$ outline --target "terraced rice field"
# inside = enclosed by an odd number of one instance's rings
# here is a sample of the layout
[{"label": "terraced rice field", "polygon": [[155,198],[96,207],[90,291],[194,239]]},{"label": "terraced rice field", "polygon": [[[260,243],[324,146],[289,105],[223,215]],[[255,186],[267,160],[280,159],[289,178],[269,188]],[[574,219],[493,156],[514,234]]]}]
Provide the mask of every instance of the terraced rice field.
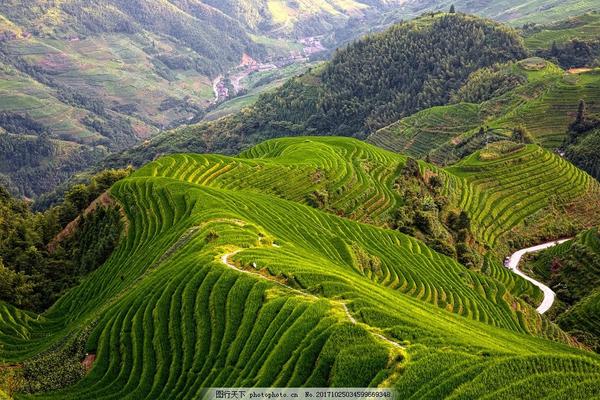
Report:
[{"label": "terraced rice field", "polygon": [[[327,200],[320,207],[357,221],[387,226],[394,211],[404,201],[392,187],[406,161],[404,156],[376,148],[351,139],[331,138],[304,138],[300,137],[267,141],[245,152],[238,158],[208,155],[183,155],[167,156],[139,170],[138,175],[152,176],[179,175],[181,180],[206,186],[263,193],[306,204],[313,204],[315,193],[321,193]],[[442,170],[422,163],[421,168],[441,175],[445,183],[447,193],[456,207],[468,211],[474,222],[475,232],[483,243],[494,246],[497,240],[516,226],[520,226],[528,218],[535,218],[536,214],[552,203],[561,206],[569,204],[580,195],[586,193],[598,193],[598,186],[592,178],[553,153],[532,145],[519,152],[491,160],[479,160],[479,153],[453,167]],[[520,173],[532,172],[529,180],[520,184]],[[560,185],[558,191],[552,189],[556,184]]]},{"label": "terraced rice field", "polygon": [[[159,127],[164,127],[184,121],[195,114],[189,111],[190,107],[173,106],[177,101],[204,108],[211,103],[213,95],[210,79],[194,71],[169,70],[171,74],[167,79],[154,63],[159,62],[145,51],[154,43],[156,54],[169,54],[176,52],[178,56],[187,56],[186,50],[176,50],[167,39],[135,37],[119,34],[107,34],[88,38],[79,38],[67,41],[44,38],[17,39],[6,42],[3,50],[8,58],[19,57],[28,64],[50,75],[55,84],[67,87],[75,93],[85,93],[86,97],[99,99],[105,107],[140,126],[140,130],[148,134],[157,132]],[[9,65],[3,63],[0,67],[0,76],[6,79],[11,87],[0,84],[0,91],[9,97],[8,102],[0,103],[0,111],[27,112],[37,121],[50,128],[52,132],[75,141],[93,142],[103,137],[82,123],[84,117],[94,114],[80,106],[65,102],[55,88],[42,84],[30,77],[17,72]],[[130,111],[122,112],[128,106]]]},{"label": "terraced rice field", "polygon": [[167,156],[140,169],[138,175],[159,176],[178,174],[181,180],[206,186],[266,193],[297,202],[307,203],[312,194],[318,191],[327,192],[328,206],[332,211],[359,221],[383,224],[401,200],[392,187],[394,181],[405,162],[405,157],[370,146],[366,146],[357,140],[334,138],[304,138],[300,137],[267,141],[241,154],[239,158],[208,155],[184,155]]},{"label": "terraced rice field", "polygon": [[576,114],[578,101],[583,98],[589,106],[589,112],[595,114],[600,113],[600,70],[597,69],[589,72],[572,75],[566,75],[549,86],[546,92],[534,101],[528,102],[516,110],[509,116],[499,121],[504,127],[510,124],[523,124],[533,133],[543,146],[549,148],[558,147],[563,141],[569,124],[573,121]]},{"label": "terraced rice field", "polygon": [[485,242],[494,247],[499,238],[530,216],[534,215],[553,203],[567,204],[585,193],[599,191],[598,183],[590,176],[557,155],[534,145],[528,145],[491,160],[483,160],[482,152],[475,153],[454,166],[447,168],[448,172],[466,181],[467,185],[458,184],[447,189],[451,191],[459,192],[459,203],[461,208],[469,211],[471,218],[477,222],[475,232]]},{"label": "terraced rice field", "polygon": [[[600,390],[600,357],[577,348],[567,335],[512,294],[530,289],[491,262],[483,274],[471,271],[404,234],[355,221],[300,204],[307,190],[326,183],[356,182],[336,198],[341,206],[356,207],[353,197],[385,196],[384,185],[390,175],[384,164],[401,165],[403,158],[351,139],[331,138],[296,138],[269,141],[237,157],[178,155],[161,158],[113,186],[110,193],[122,206],[130,224],[126,235],[111,258],[77,287],[71,290],[41,317],[0,305],[0,358],[12,362],[22,360],[93,324],[86,350],[97,355],[91,371],[79,383],[62,391],[36,396],[40,398],[157,399],[196,398],[205,386],[392,386],[415,398],[438,398],[442,394],[468,398],[488,393],[491,384],[500,395],[513,396],[538,384],[582,399]],[[374,182],[379,189],[366,190]]]},{"label": "terraced rice field", "polygon": [[427,109],[397,122],[372,134],[366,141],[384,148],[422,158],[429,154],[436,158],[436,151],[448,152],[464,138],[475,134],[481,126],[509,131],[515,127],[521,125],[526,127],[543,147],[550,149],[558,147],[562,144],[569,126],[574,120],[580,98],[586,100],[590,114],[600,114],[600,69],[574,74],[568,74],[549,63],[544,69],[532,71],[519,71],[527,75],[528,83],[501,96],[478,104],[461,103],[442,107]]},{"label": "terraced rice field", "polygon": [[544,27],[540,31],[525,37],[525,42],[528,48],[533,50],[542,49],[547,49],[551,48],[553,42],[560,45],[573,39],[586,40],[597,40],[600,27],[600,11],[590,13],[570,18],[566,20],[550,25]]},{"label": "terraced rice field", "polygon": [[371,135],[366,141],[386,149],[418,158],[424,158],[432,149],[437,148],[466,132],[471,131],[479,127],[482,121],[480,107],[474,104],[463,103],[456,105],[435,107],[425,110],[403,119]]}]

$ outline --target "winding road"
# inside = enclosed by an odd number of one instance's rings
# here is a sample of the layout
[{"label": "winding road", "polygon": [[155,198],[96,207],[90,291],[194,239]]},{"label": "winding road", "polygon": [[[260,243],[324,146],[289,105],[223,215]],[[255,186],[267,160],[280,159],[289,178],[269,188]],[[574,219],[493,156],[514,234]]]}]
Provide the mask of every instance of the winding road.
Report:
[{"label": "winding road", "polygon": [[[561,240],[553,241],[523,249],[517,251],[510,256],[507,262],[506,266],[516,274],[522,277],[536,286],[541,289],[544,295],[544,299],[537,309],[538,313],[543,314],[549,310],[553,304],[555,299],[555,293],[547,286],[523,273],[518,267],[522,257],[526,254],[540,251],[552,247],[572,239],[563,239]],[[229,260],[231,257],[242,251],[242,249],[237,250],[221,255],[220,261],[228,267],[240,272],[255,276],[259,278],[270,280],[279,285],[285,288],[301,295],[316,298],[314,295],[305,293],[295,288],[289,286],[260,274],[239,268]],[[356,320],[349,311],[345,303],[340,302],[346,315],[353,324],[357,324]],[[396,347],[404,348],[397,343],[378,333],[374,333],[377,337]],[[280,247],[274,244],[273,244],[274,247]]]},{"label": "winding road", "polygon": [[537,309],[540,314],[543,314],[551,308],[555,299],[555,293],[547,286],[523,273],[518,267],[521,258],[526,254],[543,250],[571,240],[572,239],[564,239],[562,240],[554,241],[523,249],[517,251],[510,256],[507,263],[507,267],[515,273],[519,275],[541,289],[544,295],[544,299]]}]

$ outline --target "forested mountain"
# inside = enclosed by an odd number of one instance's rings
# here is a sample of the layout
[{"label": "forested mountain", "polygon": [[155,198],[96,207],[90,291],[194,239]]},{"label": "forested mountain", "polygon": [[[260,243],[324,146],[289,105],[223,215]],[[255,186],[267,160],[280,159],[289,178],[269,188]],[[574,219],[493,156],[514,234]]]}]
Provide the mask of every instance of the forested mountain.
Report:
[{"label": "forested mountain", "polygon": [[336,53],[332,60],[300,77],[290,80],[279,89],[261,96],[257,103],[238,114],[212,123],[193,126],[159,135],[148,143],[109,158],[107,166],[131,162],[138,165],[161,153],[179,151],[220,151],[233,153],[247,145],[272,137],[305,134],[332,134],[364,137],[370,131],[424,108],[448,102],[452,91],[461,87],[471,73],[483,67],[524,57],[526,52],[523,42],[516,32],[492,21],[464,15],[447,13],[426,16],[394,27],[383,33],[364,38]]},{"label": "forested mountain", "polygon": [[[239,65],[244,56],[252,60],[286,60],[303,49],[298,40],[309,35],[319,35],[343,24],[350,15],[359,16],[378,12],[395,2],[371,2],[367,4],[351,1],[258,2],[254,1],[76,0],[65,2],[43,0],[9,1],[0,3],[0,129],[14,135],[2,137],[3,158],[10,164],[1,168],[2,179],[14,193],[30,197],[39,196],[77,171],[97,162],[108,153],[131,147],[161,130],[201,120],[207,109],[215,103],[214,79]],[[34,137],[46,133],[53,143],[52,151],[39,157],[23,156],[23,141],[32,149],[36,147]],[[27,139],[15,136],[30,135]],[[44,151],[34,150],[31,155]],[[51,175],[50,168],[58,172]]]},{"label": "forested mountain", "polygon": [[[458,89],[472,72],[495,63],[523,58],[526,54],[521,40],[516,33],[492,22],[462,15],[438,14],[394,27],[384,33],[359,40],[336,54],[331,61],[319,72],[291,81],[280,91],[264,97],[256,106],[262,113],[261,117],[274,125],[281,121],[287,121],[299,125],[304,131],[360,136],[421,109],[446,103],[451,92]],[[309,93],[301,107],[297,107],[297,92]]]}]

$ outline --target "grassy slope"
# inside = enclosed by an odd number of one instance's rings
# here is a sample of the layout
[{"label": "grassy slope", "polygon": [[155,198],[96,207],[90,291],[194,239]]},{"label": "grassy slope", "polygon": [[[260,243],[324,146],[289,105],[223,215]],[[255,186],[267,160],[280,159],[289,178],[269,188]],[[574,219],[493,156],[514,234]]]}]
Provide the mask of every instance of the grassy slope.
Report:
[{"label": "grassy slope", "polygon": [[[521,68],[518,72],[527,75],[527,83],[499,97],[477,104],[461,103],[447,106],[430,108],[403,119],[374,133],[368,138],[369,142],[391,150],[405,153],[417,157],[423,157],[429,153],[443,162],[447,151],[446,146],[451,148],[463,138],[476,133],[480,126],[486,126],[509,135],[511,129],[519,125],[525,126],[545,148],[556,148],[562,143],[569,125],[573,121],[580,98],[589,103],[591,114],[600,113],[600,70],[576,74],[565,74],[560,68],[548,63],[542,70],[525,70]],[[436,150],[440,150],[441,154],[436,154]]]},{"label": "grassy slope", "polygon": [[600,6],[595,0],[533,0],[525,2],[510,0],[503,0],[491,2],[487,1],[451,0],[438,1],[434,0],[433,1],[425,2],[423,6],[433,10],[448,10],[451,4],[455,5],[457,11],[473,13],[491,18],[508,23],[515,26],[520,26],[526,23],[534,22],[539,24],[548,23],[562,19],[568,16],[575,16],[583,14],[590,11],[600,11]]},{"label": "grassy slope", "polygon": [[[39,319],[6,306],[2,306],[2,357],[15,361],[41,350],[68,331],[77,331],[94,320],[98,321],[87,347],[99,356],[91,373],[75,386],[54,396],[58,398],[158,398],[189,398],[205,385],[398,385],[403,394],[426,398],[465,393],[477,396],[492,390],[524,391],[529,382],[512,382],[514,373],[528,366],[536,371],[528,379],[535,383],[552,381],[557,390],[569,390],[582,397],[592,392],[600,361],[591,355],[526,333],[568,342],[568,338],[523,303],[514,299],[500,280],[471,272],[406,235],[340,218],[278,197],[302,201],[304,193],[320,185],[314,177],[336,184],[349,178],[356,182],[356,191],[343,204],[349,204],[376,181],[383,186],[389,161],[401,164],[404,158],[348,139],[326,138],[272,140],[236,159],[217,156],[177,155],[159,159],[113,187],[112,194],[122,203],[130,222],[128,236],[108,262],[82,284],[65,295],[46,315]],[[377,268],[366,268],[357,255],[357,248],[380,260]],[[222,255],[239,250],[229,261],[252,274],[237,272],[219,262]],[[381,339],[379,333],[408,347],[402,350]],[[344,311],[343,302],[359,323],[354,325]],[[406,368],[403,375],[397,376],[398,367]],[[443,369],[451,361],[457,368]],[[573,375],[583,383],[573,384]],[[371,164],[366,174],[363,163]],[[280,286],[276,280],[296,289]],[[467,371],[457,367],[469,364]]]},{"label": "grassy slope", "polygon": [[550,49],[554,41],[558,45],[563,44],[572,39],[587,40],[597,40],[599,35],[600,27],[600,12],[595,12],[573,17],[567,20],[541,27],[540,31],[525,36],[525,41],[528,47],[533,50],[544,49]]},{"label": "grassy slope", "polygon": [[[156,57],[146,52],[153,41],[120,34],[107,34],[71,42],[63,40],[30,38],[10,41],[5,45],[5,54],[9,57],[20,57],[33,67],[50,73],[55,82],[102,101],[111,109],[136,104],[132,119],[122,112],[124,118],[129,119],[140,137],[146,137],[156,132],[158,127],[175,124],[195,115],[190,108],[176,107],[162,108],[161,103],[170,97],[201,108],[206,107],[213,98],[212,86],[209,78],[195,71],[173,70],[169,79],[160,75],[152,62]],[[62,134],[73,140],[92,141],[103,138],[99,133],[81,123],[83,117],[94,113],[64,103],[56,94],[55,90],[37,82],[31,86],[32,77],[25,77],[20,81],[5,75],[11,86],[3,88],[8,98],[22,97],[23,101],[3,102],[0,111],[28,112],[37,120],[42,122],[54,132]],[[184,57],[186,52],[179,49],[165,39],[155,38],[156,46],[173,57]],[[47,105],[37,105],[42,99],[46,99]],[[41,93],[31,93],[32,87]]]},{"label": "grassy slope", "polygon": [[[351,139],[333,138],[308,138],[296,137],[267,141],[241,154],[245,158],[260,160],[265,165],[252,167],[252,162],[215,156],[173,160],[169,157],[164,157],[162,163],[169,163],[171,168],[184,168],[183,179],[226,188],[238,187],[274,195],[298,202],[309,203],[311,194],[318,192],[327,193],[329,211],[359,221],[386,227],[394,210],[402,201],[392,187],[406,158]],[[554,207],[574,209],[561,220],[569,230],[581,225],[590,214],[572,206],[583,198],[592,205],[598,202],[600,187],[591,177],[557,156],[533,144],[511,154],[493,154],[485,158],[486,151],[477,153],[445,171],[422,163],[422,169],[441,174],[446,186],[446,191],[456,206],[468,211],[473,220],[475,232],[483,243],[493,246],[513,228],[522,227],[525,222],[531,227],[530,240],[535,240],[539,236],[568,234],[559,230],[560,222],[551,223],[541,218]],[[156,163],[140,169],[139,174],[159,174]],[[206,181],[205,169],[218,175],[215,179]],[[542,220],[541,226],[531,226],[536,219]],[[277,179],[273,179],[269,170],[276,170]],[[562,189],[557,193],[556,185]]]},{"label": "grassy slope", "polygon": [[[330,215],[268,193],[287,190],[281,197],[300,195],[306,185],[312,186],[316,167],[335,172],[346,163],[346,175],[360,176],[350,168],[357,162],[383,163],[400,157],[345,138],[273,140],[237,159],[213,156],[178,155],[159,159],[113,187],[110,193],[122,203],[130,223],[127,237],[107,263],[60,300],[47,314],[39,318],[2,305],[2,358],[17,361],[37,352],[67,333],[97,321],[87,347],[98,354],[93,370],[77,385],[48,398],[192,398],[202,386],[235,385],[397,385],[403,394],[421,398],[436,398],[447,395],[478,396],[498,390],[498,395],[526,393],[530,385],[551,384],[554,391],[568,390],[574,398],[584,398],[597,390],[599,360],[596,356],[541,337],[548,336],[567,343],[569,339],[530,308],[512,297],[500,281],[469,271],[406,235]],[[366,268],[357,255],[357,249],[379,260],[379,268]],[[240,250],[228,259],[247,273],[237,271],[220,263],[221,256]],[[407,347],[403,349],[383,340],[380,334]],[[358,323],[354,325],[342,306],[344,302]],[[381,175],[376,167],[372,174],[376,181]],[[266,178],[276,176],[275,187]]]}]

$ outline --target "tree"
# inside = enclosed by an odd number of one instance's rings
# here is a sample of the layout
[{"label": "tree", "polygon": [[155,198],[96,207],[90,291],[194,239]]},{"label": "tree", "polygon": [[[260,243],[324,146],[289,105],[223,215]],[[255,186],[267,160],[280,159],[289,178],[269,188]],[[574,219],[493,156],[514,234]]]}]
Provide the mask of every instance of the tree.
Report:
[{"label": "tree", "polygon": [[575,125],[582,125],[584,122],[586,118],[586,104],[584,100],[580,99],[576,118]]},{"label": "tree", "polygon": [[525,126],[519,125],[513,129],[512,136],[513,141],[520,143],[531,144],[535,143],[535,141],[534,137],[528,130]]},{"label": "tree", "polygon": [[450,14],[454,14],[456,11],[455,12],[455,8],[454,4],[452,4],[449,11]]},{"label": "tree", "polygon": [[410,177],[420,178],[421,174],[420,169],[418,163],[414,158],[408,157],[406,163],[406,164],[403,170],[404,175]]},{"label": "tree", "polygon": [[30,282],[28,276],[20,272],[16,272],[4,267],[2,260],[0,258],[0,300],[6,301],[18,306],[22,306],[26,304],[28,297],[33,293],[33,286]]},{"label": "tree", "polygon": [[550,55],[554,57],[558,55],[559,54],[559,50],[556,41],[553,41],[551,46]]},{"label": "tree", "polygon": [[457,223],[456,224],[456,228],[457,230],[464,229],[470,229],[471,225],[470,217],[468,215],[465,211],[461,211],[458,217]]}]

